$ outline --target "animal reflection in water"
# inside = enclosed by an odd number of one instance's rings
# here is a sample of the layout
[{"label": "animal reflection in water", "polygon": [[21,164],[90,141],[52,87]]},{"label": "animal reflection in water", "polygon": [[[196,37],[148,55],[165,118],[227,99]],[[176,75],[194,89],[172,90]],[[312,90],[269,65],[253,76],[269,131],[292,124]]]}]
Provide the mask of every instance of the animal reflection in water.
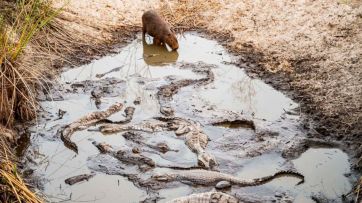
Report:
[{"label": "animal reflection in water", "polygon": [[143,58],[146,64],[149,65],[164,65],[176,62],[179,56],[177,51],[169,51],[166,46],[167,45],[158,45],[154,43],[150,44],[147,43],[145,38],[142,39],[143,43]]}]

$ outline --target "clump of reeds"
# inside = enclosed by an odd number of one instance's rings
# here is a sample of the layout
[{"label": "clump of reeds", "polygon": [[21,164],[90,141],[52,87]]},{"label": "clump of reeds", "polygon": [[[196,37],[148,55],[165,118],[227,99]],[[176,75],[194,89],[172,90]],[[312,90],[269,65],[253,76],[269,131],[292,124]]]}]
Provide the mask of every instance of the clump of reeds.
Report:
[{"label": "clump of reeds", "polygon": [[30,190],[18,174],[15,159],[10,149],[10,142],[14,140],[14,135],[4,128],[12,127],[15,120],[30,120],[35,118],[37,108],[35,88],[47,80],[43,75],[38,63],[39,57],[44,53],[39,53],[36,49],[32,50],[31,46],[29,46],[36,35],[46,27],[53,18],[57,15],[58,11],[53,10],[49,0],[2,0],[0,3],[0,123],[5,126],[0,125],[0,202],[30,202],[37,203],[43,201]]},{"label": "clump of reeds", "polygon": [[37,67],[34,67],[35,61],[25,57],[23,53],[32,51],[27,46],[36,34],[44,28],[58,12],[53,10],[49,1],[45,0],[21,0],[15,1],[5,0],[0,3],[1,10],[0,11],[0,122],[7,126],[12,126],[14,119],[23,120],[30,120],[34,118],[37,107],[35,100],[35,86],[40,84],[43,78],[41,73]]}]

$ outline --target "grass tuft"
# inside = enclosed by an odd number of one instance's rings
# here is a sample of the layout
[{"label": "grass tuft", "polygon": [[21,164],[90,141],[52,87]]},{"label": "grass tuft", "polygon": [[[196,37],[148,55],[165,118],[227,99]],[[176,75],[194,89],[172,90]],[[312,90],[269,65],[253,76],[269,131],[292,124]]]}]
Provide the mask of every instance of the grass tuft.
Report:
[{"label": "grass tuft", "polygon": [[0,17],[0,122],[8,127],[12,126],[15,119],[26,121],[35,118],[37,107],[35,99],[35,87],[40,84],[45,78],[37,68],[33,67],[34,62],[22,56],[24,52],[32,52],[27,46],[38,32],[40,32],[57,15],[59,11],[55,11],[51,6],[51,2],[47,0],[22,0],[14,1],[6,0],[0,3],[1,10]]},{"label": "grass tuft", "polygon": [[38,107],[36,100],[36,88],[49,83],[49,79],[44,76],[44,71],[41,70],[41,65],[40,61],[45,59],[39,57],[46,54],[29,45],[32,44],[37,35],[49,26],[50,22],[61,10],[54,10],[51,6],[52,4],[50,0],[1,0],[0,3],[0,202],[24,202],[37,203],[42,201],[39,197],[30,190],[19,175],[16,167],[15,158],[10,149],[10,143],[14,141],[15,137],[11,131],[7,129],[12,127],[15,120],[22,121],[27,121],[35,118]]}]

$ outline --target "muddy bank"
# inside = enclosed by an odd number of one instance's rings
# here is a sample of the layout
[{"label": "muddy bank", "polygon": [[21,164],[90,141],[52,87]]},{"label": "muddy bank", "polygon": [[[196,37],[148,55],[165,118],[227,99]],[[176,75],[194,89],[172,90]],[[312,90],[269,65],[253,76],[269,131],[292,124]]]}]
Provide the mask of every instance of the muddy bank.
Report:
[{"label": "muddy bank", "polygon": [[[322,197],[333,200],[350,191],[355,175],[350,169],[347,155],[332,145],[327,149],[322,149],[317,145],[304,145],[308,132],[303,127],[298,111],[298,105],[284,95],[257,79],[250,79],[242,69],[232,64],[234,57],[214,41],[208,40],[193,33],[187,33],[180,41],[180,48],[177,62],[170,62],[148,65],[149,57],[167,56],[167,52],[151,55],[145,53],[146,49],[142,49],[142,41],[138,38],[128,45],[118,50],[118,54],[110,55],[83,66],[68,70],[61,75],[58,81],[60,85],[55,87],[50,95],[44,95],[42,105],[44,109],[41,114],[38,126],[31,128],[31,144],[25,155],[24,164],[29,167],[35,177],[44,177],[39,182],[41,191],[48,196],[50,201],[91,201],[106,202],[116,198],[131,202],[155,199],[163,202],[194,193],[208,192],[216,187],[240,200],[267,201],[311,201],[313,196]],[[78,147],[77,154],[65,146],[57,132],[64,130],[68,126],[73,126],[75,131],[68,139]],[[105,112],[117,103],[121,103],[123,108],[112,116],[98,117],[88,123],[89,115],[105,115],[97,112]],[[318,165],[326,166],[319,171],[307,171],[306,166],[314,168]],[[127,195],[119,198],[117,190],[128,190]],[[69,186],[65,181],[74,179],[82,181]],[[332,181],[327,190],[322,190],[324,181]],[[321,177],[316,182],[312,182],[314,173]],[[104,185],[109,191],[99,190],[99,184]],[[132,115],[124,111],[128,108],[134,108]],[[339,168],[333,167],[337,162],[344,166]],[[169,111],[160,111],[166,106]],[[51,100],[52,96],[57,96],[55,100]],[[196,173],[187,173],[191,169]],[[328,191],[337,191],[336,195]],[[206,195],[202,198],[215,197]],[[232,177],[232,181],[224,182]],[[316,186],[309,190],[312,184]],[[106,123],[99,122],[106,119]]]}]

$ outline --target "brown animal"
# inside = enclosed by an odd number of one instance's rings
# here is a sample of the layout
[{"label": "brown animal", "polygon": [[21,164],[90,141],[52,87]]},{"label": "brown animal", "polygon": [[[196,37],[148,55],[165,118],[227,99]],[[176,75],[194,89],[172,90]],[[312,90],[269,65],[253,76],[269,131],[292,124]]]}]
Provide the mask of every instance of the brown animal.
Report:
[{"label": "brown animal", "polygon": [[179,45],[175,34],[171,29],[168,23],[163,20],[155,11],[151,10],[149,10],[144,13],[142,17],[143,31],[143,37],[144,39],[146,33],[147,33],[154,38],[154,44],[158,44],[163,45],[167,44],[168,45],[174,50],[178,49]]}]

